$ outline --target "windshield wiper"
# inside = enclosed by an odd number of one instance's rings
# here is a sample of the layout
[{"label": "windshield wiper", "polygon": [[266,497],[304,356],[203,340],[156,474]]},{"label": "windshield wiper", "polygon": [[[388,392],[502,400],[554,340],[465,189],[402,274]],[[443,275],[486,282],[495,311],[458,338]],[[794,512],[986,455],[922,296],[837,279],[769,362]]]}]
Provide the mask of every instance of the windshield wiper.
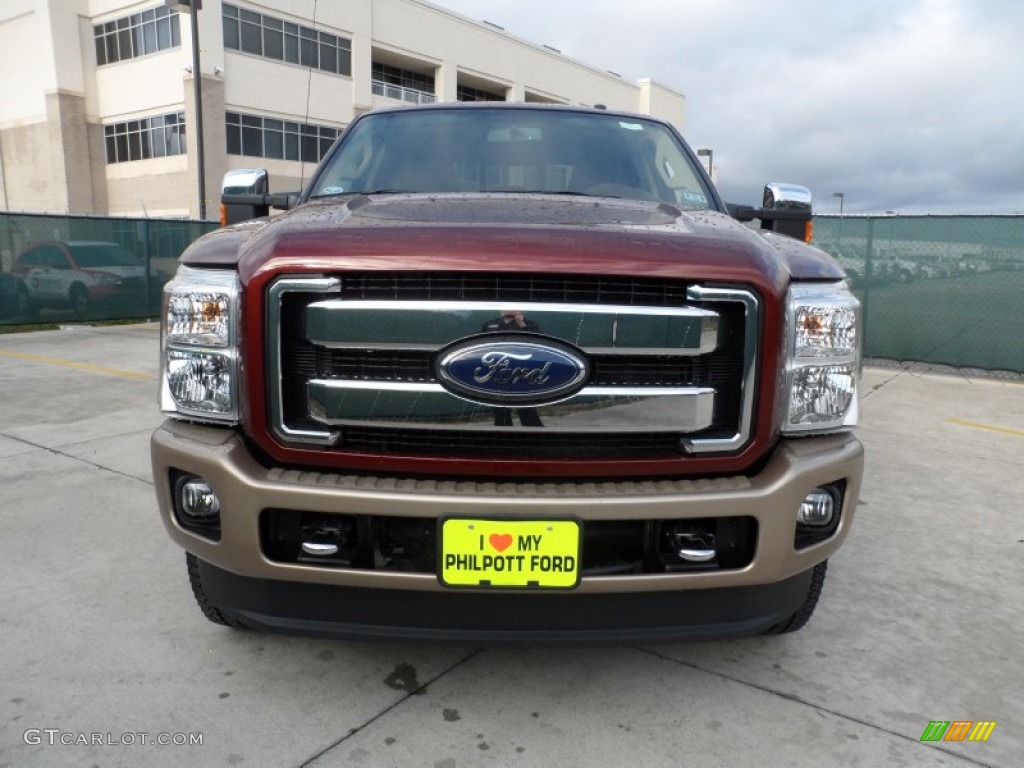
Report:
[{"label": "windshield wiper", "polygon": [[555,196],[607,197],[620,197],[613,195],[597,195],[581,191],[573,191],[567,190],[561,191],[553,190],[531,189],[518,189],[498,188],[496,189],[484,189],[480,190],[480,194],[525,194]]},{"label": "windshield wiper", "polygon": [[[558,196],[599,197],[622,199],[621,195],[595,194],[579,191],[559,191],[535,189],[521,189],[496,188],[472,191],[466,190],[462,194],[526,194],[535,195]],[[451,191],[433,190],[416,190],[389,188],[381,188],[369,190],[348,190],[344,192],[332,193],[323,193],[311,196],[314,199],[344,196],[398,194],[422,194],[426,195],[451,194]]]},{"label": "windshield wiper", "polygon": [[348,190],[341,192],[328,192],[311,195],[311,199],[318,199],[334,197],[354,196],[363,195],[390,194],[405,194],[411,191],[405,190],[381,188],[372,190]]},{"label": "windshield wiper", "polygon": [[571,190],[558,191],[544,190],[525,190],[526,194],[552,195],[569,196],[581,196],[586,197],[607,196],[609,195],[594,195],[588,192]]}]

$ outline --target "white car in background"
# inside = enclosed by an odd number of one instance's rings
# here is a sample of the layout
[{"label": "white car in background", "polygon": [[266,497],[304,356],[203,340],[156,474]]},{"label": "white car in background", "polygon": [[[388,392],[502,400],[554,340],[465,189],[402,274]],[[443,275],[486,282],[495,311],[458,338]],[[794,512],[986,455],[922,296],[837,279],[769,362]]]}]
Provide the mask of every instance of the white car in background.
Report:
[{"label": "white car in background", "polygon": [[51,241],[32,244],[15,259],[11,272],[19,280],[21,294],[19,303],[23,314],[30,315],[42,307],[69,308],[79,317],[87,316],[100,306],[115,308],[144,303],[148,289],[151,295],[158,293],[167,277],[160,273],[152,274],[147,281],[146,263],[134,253],[118,243],[90,241]]}]

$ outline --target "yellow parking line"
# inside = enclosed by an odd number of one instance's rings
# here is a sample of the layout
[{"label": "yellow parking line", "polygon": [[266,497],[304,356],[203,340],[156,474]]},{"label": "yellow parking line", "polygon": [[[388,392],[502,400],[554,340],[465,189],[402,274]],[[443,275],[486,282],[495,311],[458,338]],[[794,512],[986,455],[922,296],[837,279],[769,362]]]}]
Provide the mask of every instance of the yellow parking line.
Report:
[{"label": "yellow parking line", "polygon": [[947,423],[978,429],[996,432],[1018,437],[1024,437],[1024,430],[1020,430],[974,422],[958,419],[949,419]]},{"label": "yellow parking line", "polygon": [[0,355],[25,360],[74,368],[94,373],[144,380],[152,380],[154,376],[149,374],[72,361],[0,349]]}]

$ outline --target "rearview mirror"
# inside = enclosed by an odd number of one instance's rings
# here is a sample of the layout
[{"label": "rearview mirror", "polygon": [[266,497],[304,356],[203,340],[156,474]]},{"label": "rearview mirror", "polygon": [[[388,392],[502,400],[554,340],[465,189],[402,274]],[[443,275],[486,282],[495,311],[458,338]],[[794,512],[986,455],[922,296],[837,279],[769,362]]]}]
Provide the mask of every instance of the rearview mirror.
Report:
[{"label": "rearview mirror", "polygon": [[287,211],[297,203],[299,193],[269,194],[269,175],[266,169],[259,169],[235,169],[227,172],[223,178],[221,190],[221,225],[225,226],[254,218],[268,216],[271,208]]},{"label": "rearview mirror", "polygon": [[764,189],[763,200],[763,209],[774,211],[801,211],[810,213],[812,209],[812,195],[808,188],[797,185],[773,182],[766,185]]},{"label": "rearview mirror", "polygon": [[228,171],[224,176],[221,189],[222,195],[235,194],[266,194],[269,190],[269,175],[266,169],[258,168],[256,169],[236,169]]},{"label": "rearview mirror", "polygon": [[812,195],[808,188],[792,184],[773,182],[764,187],[762,208],[742,205],[727,204],[727,209],[732,217],[744,222],[759,219],[761,223],[761,228],[783,234],[808,242],[812,240],[812,220],[813,214]]}]

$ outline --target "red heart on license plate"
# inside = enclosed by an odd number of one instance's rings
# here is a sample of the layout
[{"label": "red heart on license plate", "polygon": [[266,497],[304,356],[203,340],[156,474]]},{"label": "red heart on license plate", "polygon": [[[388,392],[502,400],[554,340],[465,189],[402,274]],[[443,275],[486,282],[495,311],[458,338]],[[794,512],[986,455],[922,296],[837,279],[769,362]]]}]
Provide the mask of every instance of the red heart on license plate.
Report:
[{"label": "red heart on license plate", "polygon": [[505,534],[491,534],[489,537],[489,542],[492,547],[500,553],[505,551],[513,543],[513,536],[507,533]]}]

